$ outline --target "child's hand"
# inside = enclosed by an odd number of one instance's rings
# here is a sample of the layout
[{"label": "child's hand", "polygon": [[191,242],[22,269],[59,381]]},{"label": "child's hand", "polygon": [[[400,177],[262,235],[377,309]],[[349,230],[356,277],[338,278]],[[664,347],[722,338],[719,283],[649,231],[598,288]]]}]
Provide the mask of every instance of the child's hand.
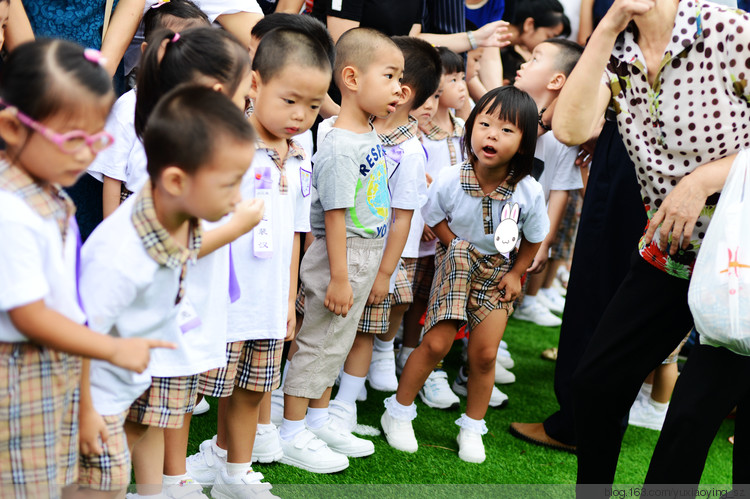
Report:
[{"label": "child's hand", "polygon": [[79,446],[81,454],[86,455],[101,455],[103,451],[101,443],[106,443],[108,436],[108,431],[102,416],[92,408],[86,409],[81,405],[79,416]]},{"label": "child's hand", "polygon": [[507,272],[501,279],[498,288],[501,292],[500,302],[513,302],[519,295],[522,289],[520,276],[512,272]]},{"label": "child's hand", "polygon": [[531,265],[528,269],[528,273],[539,273],[544,269],[549,258],[549,248],[546,244],[542,243]]},{"label": "child's hand", "polygon": [[428,187],[430,186],[433,181],[433,177],[427,173],[425,173],[426,181]]},{"label": "child's hand", "polygon": [[331,279],[328,286],[324,303],[324,306],[336,315],[346,316],[353,303],[353,292],[350,284],[348,279]]},{"label": "child's hand", "polygon": [[287,342],[293,340],[295,336],[296,326],[296,315],[295,300],[290,300],[288,307],[287,330],[286,335],[284,341]]},{"label": "child's hand", "polygon": [[425,225],[423,230],[423,234],[421,240],[425,242],[434,241],[437,237],[434,233],[429,226]]},{"label": "child's hand", "polygon": [[376,305],[382,303],[388,295],[390,282],[390,276],[379,270],[367,301],[367,305]]},{"label": "child's hand", "polygon": [[154,339],[134,338],[118,338],[114,355],[108,361],[112,364],[141,374],[148,367],[150,356],[150,349],[155,348],[163,348],[176,349],[178,346],[173,343],[161,340]]},{"label": "child's hand", "polygon": [[244,234],[248,232],[258,225],[262,218],[264,213],[264,202],[260,199],[250,199],[242,201],[236,205],[231,219],[229,223],[233,224],[236,227],[240,234]]}]

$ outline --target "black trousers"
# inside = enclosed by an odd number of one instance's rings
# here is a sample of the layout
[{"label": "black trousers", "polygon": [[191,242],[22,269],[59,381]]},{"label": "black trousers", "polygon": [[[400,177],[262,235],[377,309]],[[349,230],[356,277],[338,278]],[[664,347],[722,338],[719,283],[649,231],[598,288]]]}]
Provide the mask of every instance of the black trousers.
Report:
[{"label": "black trousers", "polygon": [[672,484],[697,485],[700,481],[709,449],[723,420],[734,407],[738,407],[735,423],[735,444],[733,450],[733,484],[750,484],[750,357],[736,354],[726,349],[704,345],[700,345],[693,349],[676,385],[663,428],[653,455],[646,480],[650,484]]},{"label": "black trousers", "polygon": [[694,324],[687,299],[689,281],[668,275],[644,261],[635,250],[628,274],[608,306],[573,377],[573,391],[577,439],[578,467],[578,484],[613,484],[623,434],[622,420],[626,417],[644,379],[657,366],[675,349]]},{"label": "black trousers", "polygon": [[593,159],[576,240],[561,330],[555,371],[554,390],[560,409],[544,421],[545,431],[550,437],[569,445],[576,445],[571,379],[604,311],[627,273],[631,255],[641,236],[647,220],[641,199],[634,166],[624,146],[615,122],[607,120],[598,140]]}]

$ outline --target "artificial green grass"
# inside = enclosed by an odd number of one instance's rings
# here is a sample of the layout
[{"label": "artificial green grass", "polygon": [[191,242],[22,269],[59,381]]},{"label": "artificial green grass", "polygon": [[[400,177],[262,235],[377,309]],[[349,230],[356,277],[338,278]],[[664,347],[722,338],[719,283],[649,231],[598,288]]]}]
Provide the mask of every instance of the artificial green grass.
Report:
[{"label": "artificial green grass", "polygon": [[[383,436],[371,437],[375,445],[375,454],[366,458],[351,458],[349,468],[340,473],[328,475],[312,473],[277,463],[268,465],[256,464],[254,469],[263,473],[267,481],[275,485],[274,491],[283,496],[284,484],[570,484],[576,481],[576,457],[571,454],[535,446],[515,438],[507,432],[511,422],[540,422],[558,408],[553,389],[554,363],[539,357],[542,350],[557,345],[560,328],[546,328],[511,319],[504,338],[509,345],[515,364],[516,384],[498,386],[510,397],[508,407],[498,410],[490,408],[485,419],[490,432],[484,437],[487,459],[482,465],[466,463],[458,458],[455,438],[459,429],[454,423],[462,411],[443,411],[429,408],[417,398],[418,417],[413,424],[419,445],[418,453],[409,454],[390,448]],[[630,426],[625,434],[615,482],[622,484],[642,484],[659,432]],[[702,480],[704,484],[731,484],[731,446],[726,439],[733,434],[734,422],[724,421],[709,454]],[[210,398],[211,412],[193,419],[190,437],[189,453],[197,452],[200,441],[213,437],[216,426],[216,401]],[[380,428],[379,419],[384,409],[383,401],[389,394],[369,389],[367,401],[358,403],[358,423]],[[456,344],[445,361],[451,383],[460,364],[460,347]],[[494,495],[481,488],[462,488],[459,495],[480,496]],[[410,487],[408,495],[436,495],[435,489],[426,489],[424,494]],[[384,497],[399,496],[398,490],[389,489],[378,494]],[[531,495],[525,488],[519,495],[542,496],[541,489]],[[306,495],[303,489],[295,489],[294,495]],[[324,495],[335,495],[335,488],[330,488]],[[351,488],[342,495],[354,495]],[[462,398],[462,410],[466,407]]]}]

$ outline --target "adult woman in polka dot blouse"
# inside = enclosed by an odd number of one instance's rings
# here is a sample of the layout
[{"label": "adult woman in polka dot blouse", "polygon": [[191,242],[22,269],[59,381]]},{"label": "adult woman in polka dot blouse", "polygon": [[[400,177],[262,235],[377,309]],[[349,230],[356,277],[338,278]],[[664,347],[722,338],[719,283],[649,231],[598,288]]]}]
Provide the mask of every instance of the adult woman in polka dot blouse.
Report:
[{"label": "adult woman in polka dot blouse", "polygon": [[750,20],[744,13],[698,0],[616,0],[596,29],[558,100],[552,124],[557,139],[570,145],[583,143],[591,134],[608,105],[616,112],[619,129],[635,167],[649,224],[636,250],[627,276],[601,320],[574,378],[579,483],[609,484],[613,483],[626,416],[643,380],[677,345],[694,324],[686,300],[692,267],[722,187],[738,149],[750,147],[750,86],[746,85],[750,72]]}]

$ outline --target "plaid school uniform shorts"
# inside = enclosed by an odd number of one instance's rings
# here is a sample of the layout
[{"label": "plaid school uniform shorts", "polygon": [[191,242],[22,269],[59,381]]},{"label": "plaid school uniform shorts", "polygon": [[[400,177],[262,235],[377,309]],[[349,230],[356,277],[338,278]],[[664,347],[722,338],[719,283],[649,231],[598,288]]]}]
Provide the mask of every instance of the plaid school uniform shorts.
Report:
[{"label": "plaid school uniform shorts", "polygon": [[103,451],[101,455],[80,455],[78,484],[84,488],[106,491],[115,491],[124,489],[129,485],[131,473],[131,459],[124,429],[124,425],[129,409],[120,414],[102,416],[108,432],[108,438],[106,443],[101,443]]},{"label": "plaid school uniform shorts", "polygon": [[436,257],[437,265],[427,310],[424,329],[428,331],[440,321],[455,320],[468,323],[469,330],[474,330],[494,309],[504,309],[509,316],[513,309],[512,303],[500,301],[501,295],[498,285],[503,275],[511,269],[515,260],[515,252],[511,253],[510,261],[500,254],[483,255],[469,242],[455,238],[448,249],[438,243]]},{"label": "plaid school uniform shorts", "polygon": [[79,357],[27,342],[9,343],[0,343],[0,497],[28,498],[47,497],[59,497],[61,488],[76,482],[77,477],[78,441],[78,404],[81,361]]},{"label": "plaid school uniform shorts", "polygon": [[417,258],[403,258],[404,264],[408,275],[412,284],[412,291],[413,299],[419,298],[425,301],[429,299],[432,284],[435,271],[435,259],[434,254]]},{"label": "plaid school uniform shorts", "polygon": [[200,375],[198,390],[201,394],[213,397],[227,397],[231,395],[235,386],[251,391],[260,392],[267,392],[272,391],[279,387],[281,378],[280,370],[284,341],[280,339],[259,339],[227,343],[227,367],[212,369]]},{"label": "plaid school uniform shorts", "polygon": [[409,277],[403,261],[401,259],[396,270],[397,274],[393,293],[389,293],[380,304],[366,305],[364,309],[358,325],[357,333],[386,334],[388,331],[390,320],[390,313],[393,306],[404,304],[412,304],[413,298]]},{"label": "plaid school uniform shorts", "polygon": [[182,427],[185,414],[193,411],[197,395],[198,375],[176,377],[152,377],[152,385],[139,398],[134,401],[129,410],[126,420],[148,426],[177,429]]}]

